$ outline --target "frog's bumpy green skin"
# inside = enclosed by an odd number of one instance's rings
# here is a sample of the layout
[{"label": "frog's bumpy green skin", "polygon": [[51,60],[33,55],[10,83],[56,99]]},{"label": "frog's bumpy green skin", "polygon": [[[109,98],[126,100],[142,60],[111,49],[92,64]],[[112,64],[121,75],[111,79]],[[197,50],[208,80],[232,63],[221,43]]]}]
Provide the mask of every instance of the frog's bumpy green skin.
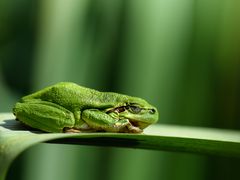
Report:
[{"label": "frog's bumpy green skin", "polygon": [[158,112],[156,108],[140,98],[109,92],[101,92],[80,86],[74,83],[68,82],[62,82],[46,88],[37,92],[24,97],[18,102],[15,105],[13,109],[14,114],[18,120],[32,127],[48,132],[66,132],[95,131],[118,132],[139,133],[149,125],[157,122],[158,118]]}]

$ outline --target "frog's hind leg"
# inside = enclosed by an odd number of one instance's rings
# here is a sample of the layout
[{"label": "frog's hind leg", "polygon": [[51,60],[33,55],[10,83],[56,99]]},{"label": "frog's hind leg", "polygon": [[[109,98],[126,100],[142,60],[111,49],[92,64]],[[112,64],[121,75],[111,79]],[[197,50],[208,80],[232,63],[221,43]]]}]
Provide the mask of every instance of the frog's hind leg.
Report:
[{"label": "frog's hind leg", "polygon": [[16,117],[16,119],[31,127],[42,130],[42,131],[51,132],[63,132],[64,127],[68,127],[70,128],[74,126],[75,122],[74,116],[72,112],[64,108],[63,107],[50,102],[39,100],[34,100],[30,101],[31,100],[24,102],[20,103],[16,103],[15,107],[13,108],[13,112]]}]

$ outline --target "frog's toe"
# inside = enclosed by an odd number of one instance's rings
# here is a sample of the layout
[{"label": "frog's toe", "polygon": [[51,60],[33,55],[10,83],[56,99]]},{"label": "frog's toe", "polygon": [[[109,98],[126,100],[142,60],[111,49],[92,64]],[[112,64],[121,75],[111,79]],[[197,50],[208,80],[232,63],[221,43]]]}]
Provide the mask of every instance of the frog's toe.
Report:
[{"label": "frog's toe", "polygon": [[65,133],[79,133],[82,132],[78,129],[66,127],[63,129],[64,134]]},{"label": "frog's toe", "polygon": [[141,133],[144,131],[138,127],[132,126],[133,125],[128,125],[127,128],[129,133]]}]

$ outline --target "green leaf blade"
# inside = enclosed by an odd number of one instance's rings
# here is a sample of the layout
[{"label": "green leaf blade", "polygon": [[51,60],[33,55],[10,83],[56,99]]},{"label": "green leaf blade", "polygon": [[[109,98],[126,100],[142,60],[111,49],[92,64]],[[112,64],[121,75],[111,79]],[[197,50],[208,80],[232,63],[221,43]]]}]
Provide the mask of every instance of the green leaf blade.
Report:
[{"label": "green leaf blade", "polygon": [[74,144],[84,145],[105,146],[135,148],[172,151],[179,152],[184,152],[205,154],[227,156],[240,157],[240,132],[238,131],[218,129],[192,127],[169,125],[153,125],[146,129],[143,134],[112,133],[46,133],[23,126],[20,122],[16,121],[11,113],[2,113],[0,116],[0,179],[4,179],[8,169],[13,160],[23,151],[29,147],[41,142],[53,143]]}]

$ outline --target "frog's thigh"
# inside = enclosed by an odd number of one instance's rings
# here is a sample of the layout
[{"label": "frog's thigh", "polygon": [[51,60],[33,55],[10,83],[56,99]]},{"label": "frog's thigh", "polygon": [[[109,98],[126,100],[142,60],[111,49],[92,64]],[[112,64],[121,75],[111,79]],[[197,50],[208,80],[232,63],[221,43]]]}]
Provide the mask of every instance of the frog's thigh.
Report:
[{"label": "frog's thigh", "polygon": [[17,103],[14,108],[13,111],[17,119],[26,124],[34,128],[35,128],[48,132],[62,132],[64,127],[73,127],[75,123],[75,121],[73,113],[66,109],[60,106],[53,103],[48,102],[39,100],[32,100],[34,101],[29,101],[21,103]]},{"label": "frog's thigh", "polygon": [[127,119],[119,120],[115,119],[104,112],[94,109],[87,109],[89,110],[84,110],[82,113],[82,119],[92,128],[96,130],[102,130],[110,132],[119,132],[129,124],[129,122]]}]

